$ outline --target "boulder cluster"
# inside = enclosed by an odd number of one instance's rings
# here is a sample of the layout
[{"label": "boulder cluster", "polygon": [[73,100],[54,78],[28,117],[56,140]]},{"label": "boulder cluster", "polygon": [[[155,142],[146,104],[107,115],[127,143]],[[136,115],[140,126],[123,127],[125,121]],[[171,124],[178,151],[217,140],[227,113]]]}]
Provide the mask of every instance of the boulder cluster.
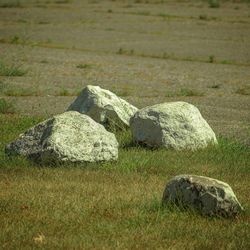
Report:
[{"label": "boulder cluster", "polygon": [[[124,127],[131,129],[134,141],[148,147],[173,149],[176,150],[195,150],[206,147],[212,144],[217,144],[217,140],[214,132],[202,116],[197,108],[191,104],[184,102],[174,102],[158,104],[140,109],[140,110],[117,96],[113,93],[97,86],[88,85],[67,109],[64,113],[55,116],[36,125],[20,135],[17,139],[6,146],[6,153],[10,155],[16,154],[24,156],[41,163],[84,162],[95,162],[114,161],[118,159],[119,144],[114,134],[108,131],[112,127],[119,129]],[[210,215],[216,215],[231,216],[237,214],[242,208],[230,187],[225,183],[206,177],[184,175],[178,176],[168,183],[164,192],[163,199],[163,204],[170,203],[181,204],[185,206],[191,206],[200,210],[203,214]]]}]

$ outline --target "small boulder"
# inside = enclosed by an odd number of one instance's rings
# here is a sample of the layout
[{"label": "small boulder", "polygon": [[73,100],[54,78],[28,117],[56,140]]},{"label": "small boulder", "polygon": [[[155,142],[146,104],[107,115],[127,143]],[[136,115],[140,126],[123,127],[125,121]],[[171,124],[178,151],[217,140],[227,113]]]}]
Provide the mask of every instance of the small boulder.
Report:
[{"label": "small boulder", "polygon": [[202,176],[190,175],[180,175],[173,178],[166,186],[163,196],[162,200],[163,204],[174,204],[179,205],[183,207],[191,207],[198,210],[204,215],[212,216],[216,216],[231,217],[237,215],[243,209],[230,186],[228,184],[218,180],[207,177]]},{"label": "small boulder", "polygon": [[98,86],[93,86],[89,85],[83,89],[81,93],[67,109],[67,111],[73,110],[88,115],[97,122],[102,124],[107,127],[111,125],[118,127],[128,127],[130,119],[138,109],[124,100],[120,98],[113,93],[107,90],[103,89]]},{"label": "small boulder", "polygon": [[97,123],[92,119],[89,116],[81,114],[75,111],[70,111],[53,117],[29,129],[17,139],[6,146],[6,153],[11,154],[16,154],[26,156],[34,160],[45,162],[95,162],[116,160],[118,157],[118,143],[115,137],[115,135],[107,131],[101,124]]},{"label": "small boulder", "polygon": [[173,102],[169,103],[158,104],[144,108],[136,112],[130,121],[130,125],[134,139],[136,142],[145,144],[151,147],[164,147],[178,150],[187,149],[193,150],[206,147],[210,144],[217,144],[216,136],[212,129],[201,115],[199,111],[195,106],[185,102]]}]

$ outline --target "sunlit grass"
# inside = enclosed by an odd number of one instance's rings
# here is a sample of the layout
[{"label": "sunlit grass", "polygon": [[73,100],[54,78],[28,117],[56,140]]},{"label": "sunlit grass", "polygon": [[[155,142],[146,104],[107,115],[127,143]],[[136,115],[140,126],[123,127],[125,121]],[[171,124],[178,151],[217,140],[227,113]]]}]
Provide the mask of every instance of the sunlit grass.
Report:
[{"label": "sunlit grass", "polygon": [[10,114],[15,113],[15,108],[12,102],[6,101],[5,99],[1,98],[0,99],[0,114]]},{"label": "sunlit grass", "polygon": [[22,76],[26,74],[28,72],[24,70],[19,66],[14,65],[10,66],[6,65],[4,62],[0,61],[0,76]]},{"label": "sunlit grass", "polygon": [[[95,248],[138,249],[152,249],[169,248],[174,246],[178,249],[228,249],[246,249],[249,244],[248,236],[249,230],[249,173],[250,149],[236,142],[225,139],[219,137],[219,145],[196,151],[153,150],[141,147],[133,142],[130,130],[120,130],[115,132],[120,145],[119,161],[99,164],[68,164],[55,167],[51,167],[38,165],[22,157],[7,157],[4,152],[5,144],[13,140],[28,128],[40,122],[43,118],[14,115],[0,115],[1,142],[0,147],[0,190],[4,190],[0,195],[0,245],[6,248],[35,248],[39,246],[48,249],[63,248],[70,249],[75,248],[91,249]],[[166,182],[177,174],[195,174],[208,176],[228,182],[234,190],[240,201],[245,208],[245,212],[235,219],[231,220],[202,217],[192,211],[181,211],[175,207],[164,208],[161,204],[162,195]]]}]

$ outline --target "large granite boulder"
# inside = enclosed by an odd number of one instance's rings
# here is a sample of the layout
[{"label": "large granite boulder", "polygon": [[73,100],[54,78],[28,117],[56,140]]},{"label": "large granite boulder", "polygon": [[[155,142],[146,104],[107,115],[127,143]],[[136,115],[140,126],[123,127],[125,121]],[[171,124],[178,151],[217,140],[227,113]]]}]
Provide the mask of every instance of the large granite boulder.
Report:
[{"label": "large granite boulder", "polygon": [[15,154],[22,155],[35,160],[43,162],[95,162],[116,160],[118,157],[118,143],[115,137],[115,135],[107,131],[101,124],[97,123],[92,119],[89,116],[81,114],[75,111],[70,111],[53,117],[29,129],[17,139],[6,146],[6,152],[9,154]]},{"label": "large granite boulder", "polygon": [[128,127],[130,119],[138,109],[124,100],[120,98],[113,93],[107,90],[103,89],[98,86],[93,86],[89,85],[83,89],[81,93],[67,109],[67,111],[74,110],[84,114],[88,115],[97,122],[102,124],[106,127],[112,126],[119,127]]},{"label": "large granite boulder", "polygon": [[211,128],[201,115],[198,109],[194,106],[185,102],[173,102],[167,103],[158,104],[144,108],[136,112],[134,116],[130,120],[130,125],[134,139],[136,142],[145,144],[151,147],[164,147],[178,150],[187,149],[193,150],[206,147],[210,144],[216,144],[217,142],[215,134]]},{"label": "large granite boulder", "polygon": [[175,204],[185,208],[188,207],[196,209],[205,215],[214,216],[218,216],[231,217],[237,215],[243,209],[230,186],[228,184],[218,180],[202,176],[190,175],[180,175],[173,178],[166,186],[163,196],[162,200],[163,204]]}]

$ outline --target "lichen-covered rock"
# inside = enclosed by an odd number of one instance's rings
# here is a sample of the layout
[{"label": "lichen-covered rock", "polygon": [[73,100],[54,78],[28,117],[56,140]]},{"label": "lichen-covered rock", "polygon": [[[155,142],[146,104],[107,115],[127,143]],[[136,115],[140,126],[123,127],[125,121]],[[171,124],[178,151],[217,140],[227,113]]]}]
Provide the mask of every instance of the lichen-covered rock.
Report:
[{"label": "lichen-covered rock", "polygon": [[166,186],[163,196],[162,200],[163,204],[173,204],[180,205],[183,207],[191,207],[199,210],[202,214],[212,216],[218,216],[231,217],[237,215],[243,209],[230,186],[228,184],[218,180],[207,177],[202,176],[190,175],[180,175],[173,178]]},{"label": "lichen-covered rock", "polygon": [[118,156],[118,143],[115,137],[115,135],[107,131],[101,124],[97,123],[92,119],[89,116],[81,114],[75,111],[70,111],[53,117],[31,128],[19,136],[19,138],[6,146],[6,152],[9,154],[14,154],[23,155],[35,160],[46,162],[94,162],[116,160]]},{"label": "lichen-covered rock", "polygon": [[130,125],[132,132],[135,141],[145,144],[151,147],[162,147],[176,149],[176,150],[189,149],[193,150],[206,147],[210,144],[216,144],[217,142],[215,134],[211,128],[202,116],[199,111],[195,106],[185,102],[173,102],[167,103],[158,104],[144,108],[136,112],[130,121]]},{"label": "lichen-covered rock", "polygon": [[88,115],[97,122],[102,124],[107,127],[111,125],[119,127],[128,127],[130,119],[138,109],[124,100],[120,98],[113,93],[107,90],[103,89],[98,86],[93,86],[89,85],[83,89],[81,93],[68,108],[67,111],[73,110]]}]

